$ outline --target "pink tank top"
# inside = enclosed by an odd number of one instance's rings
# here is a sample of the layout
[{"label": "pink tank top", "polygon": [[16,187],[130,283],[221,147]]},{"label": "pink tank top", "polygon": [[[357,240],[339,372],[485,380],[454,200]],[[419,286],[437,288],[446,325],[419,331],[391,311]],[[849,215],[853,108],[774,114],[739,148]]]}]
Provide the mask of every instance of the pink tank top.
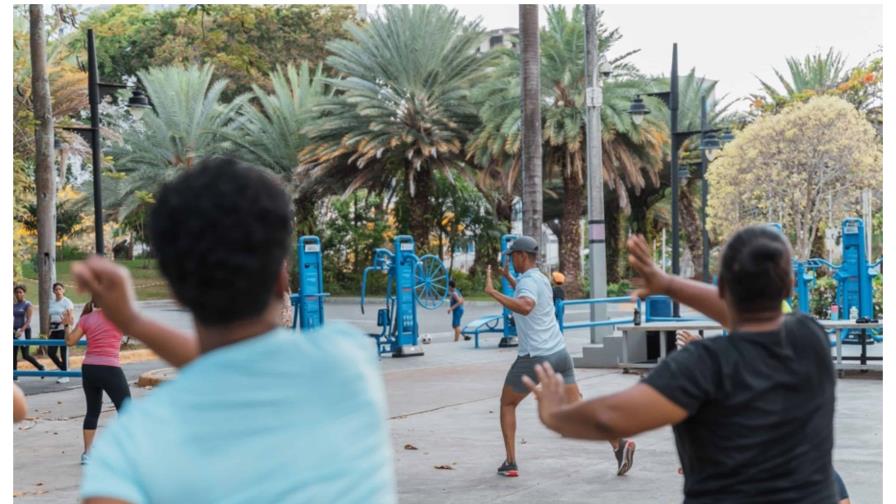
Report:
[{"label": "pink tank top", "polygon": [[105,318],[102,311],[96,310],[79,318],[77,325],[87,337],[87,350],[82,364],[120,367],[119,355],[122,335],[121,331]]}]

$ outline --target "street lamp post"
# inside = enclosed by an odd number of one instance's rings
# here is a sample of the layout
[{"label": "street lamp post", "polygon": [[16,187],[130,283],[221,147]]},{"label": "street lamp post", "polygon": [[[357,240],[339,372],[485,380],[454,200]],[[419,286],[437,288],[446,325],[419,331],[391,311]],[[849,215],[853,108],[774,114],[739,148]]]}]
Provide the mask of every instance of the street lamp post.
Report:
[{"label": "street lamp post", "polygon": [[[701,97],[701,129],[697,131],[678,131],[679,82],[677,48],[677,43],[673,43],[672,65],[669,91],[647,93],[643,95],[659,98],[666,104],[670,114],[670,133],[671,141],[670,164],[670,186],[672,193],[671,210],[672,230],[672,275],[680,275],[680,241],[678,200],[679,196],[679,151],[686,140],[693,135],[701,135],[701,167],[701,174],[704,178],[703,187],[703,213],[702,217],[703,231],[704,266],[704,280],[708,270],[708,238],[705,227],[705,211],[707,186],[705,181],[706,161],[706,154],[713,150],[706,142],[715,143],[717,150],[719,141],[715,133],[721,130],[706,128],[705,106],[706,100],[705,95]],[[629,110],[636,125],[640,124],[644,117],[651,112],[639,94],[635,95]],[[680,317],[680,306],[676,301],[673,305],[673,316]]]},{"label": "street lamp post", "polygon": [[[88,94],[90,113],[90,127],[68,127],[64,129],[76,132],[91,144],[94,203],[95,246],[97,255],[104,255],[103,217],[102,212],[102,191],[101,178],[102,156],[100,126],[99,105],[102,98],[128,86],[124,84],[119,84],[100,82],[99,77],[94,34],[93,29],[87,29],[87,40],[88,62],[87,66],[88,80]],[[133,116],[138,120],[144,110],[151,107],[148,99],[142,91],[135,89],[128,102],[128,106]]]}]

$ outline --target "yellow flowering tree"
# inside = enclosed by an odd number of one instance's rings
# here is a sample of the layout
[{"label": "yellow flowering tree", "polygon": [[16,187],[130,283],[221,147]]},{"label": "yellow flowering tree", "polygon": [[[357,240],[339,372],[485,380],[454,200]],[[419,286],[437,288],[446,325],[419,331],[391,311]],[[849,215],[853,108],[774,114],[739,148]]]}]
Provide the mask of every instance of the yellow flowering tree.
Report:
[{"label": "yellow flowering tree", "polygon": [[861,190],[882,188],[882,152],[874,129],[861,112],[845,100],[831,96],[817,96],[804,103],[796,103],[777,114],[764,116],[745,127],[710,166],[708,176],[711,189],[708,206],[710,232],[717,238],[723,238],[741,226],[759,223],[780,222],[791,236],[797,256],[807,258],[821,223],[833,212],[834,219],[860,214]]}]

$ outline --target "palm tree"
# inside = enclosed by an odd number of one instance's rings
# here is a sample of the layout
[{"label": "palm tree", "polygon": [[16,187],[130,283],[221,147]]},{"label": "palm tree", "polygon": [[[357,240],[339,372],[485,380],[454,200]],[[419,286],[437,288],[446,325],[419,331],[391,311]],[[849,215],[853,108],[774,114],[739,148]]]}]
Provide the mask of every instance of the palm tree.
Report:
[{"label": "palm tree", "polygon": [[108,208],[115,209],[119,220],[124,220],[132,211],[153,202],[152,196],[162,184],[206,156],[227,153],[234,149],[228,140],[237,126],[234,119],[250,96],[242,94],[229,104],[221,103],[220,98],[228,82],[223,78],[212,83],[213,69],[209,64],[201,67],[195,65],[186,68],[178,66],[156,67],[137,73],[153,103],[153,111],[147,111],[134,129],[122,132],[124,141],[114,143],[107,148],[113,159],[114,173],[104,179],[104,192]]},{"label": "palm tree", "polygon": [[[325,96],[322,66],[318,65],[313,75],[307,62],[303,62],[298,69],[290,63],[285,70],[278,69],[270,75],[273,93],[269,94],[259,86],[253,84],[254,102],[244,103],[233,129],[224,130],[224,134],[236,148],[236,154],[242,159],[258,166],[266,167],[281,176],[288,182],[293,179],[293,173],[298,165],[298,153],[309,145],[308,136],[301,131],[312,118],[312,110]],[[301,196],[294,199],[297,229],[299,234],[315,234],[316,225],[315,212],[315,199]]]},{"label": "palm tree", "polygon": [[531,4],[519,4],[520,43],[520,71],[521,115],[523,188],[522,192],[523,230],[524,234],[535,238],[540,246],[540,255],[544,257],[544,244],[542,238],[543,206],[542,158],[541,84],[538,17],[539,6]]},{"label": "palm tree", "polygon": [[467,23],[457,12],[440,5],[388,5],[383,7],[383,15],[372,19],[365,27],[346,25],[352,39],[331,42],[327,47],[332,54],[325,62],[342,76],[326,80],[338,94],[316,106],[317,118],[304,130],[312,143],[300,156],[301,166],[296,175],[300,192],[310,191],[318,194],[342,190],[346,193],[360,187],[380,191],[400,187],[399,195],[412,210],[406,223],[421,248],[426,246],[434,223],[430,201],[434,169],[448,173],[462,158],[462,148],[477,122],[476,112],[468,98],[470,90],[483,75],[491,58],[475,54],[486,33],[478,22]]},{"label": "palm tree", "polygon": [[[559,179],[557,194],[562,194],[562,215],[560,225],[561,268],[567,276],[570,295],[580,294],[581,250],[582,240],[578,225],[585,208],[585,142],[584,15],[580,6],[575,6],[569,14],[564,7],[547,7],[547,28],[541,32],[541,73],[545,172],[548,179]],[[626,213],[630,210],[628,190],[641,191],[650,184],[659,185],[658,172],[667,135],[656,114],[636,128],[627,112],[632,95],[645,91],[647,83],[626,60],[633,52],[609,58],[615,76],[604,82],[604,100],[602,110],[602,165],[604,180],[618,207],[607,212],[609,219],[618,219],[620,212]],[[500,51],[501,64],[492,78],[478,89],[473,97],[483,121],[468,146],[469,157],[477,164],[491,170],[515,166],[510,160],[518,160],[520,152],[520,111],[511,105],[519,99],[519,57],[509,50]],[[621,37],[618,29],[611,30],[599,22],[603,12],[598,11],[599,52],[606,55]],[[608,232],[608,251],[619,244],[619,238]]]},{"label": "palm tree", "polygon": [[831,48],[825,53],[818,53],[806,55],[802,60],[795,57],[786,58],[788,76],[774,68],[774,73],[784,90],[779,90],[771,84],[758,78],[764,94],[755,94],[750,96],[756,106],[767,103],[771,104],[776,109],[803,95],[820,94],[834,88],[849,77],[849,73],[846,67],[846,57],[841,52]]}]

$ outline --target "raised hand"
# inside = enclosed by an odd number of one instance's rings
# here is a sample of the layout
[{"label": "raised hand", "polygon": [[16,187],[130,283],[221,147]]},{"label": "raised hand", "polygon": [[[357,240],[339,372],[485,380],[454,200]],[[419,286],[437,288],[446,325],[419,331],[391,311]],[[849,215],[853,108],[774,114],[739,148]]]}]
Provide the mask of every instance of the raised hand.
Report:
[{"label": "raised hand", "polygon": [[492,273],[492,269],[490,265],[487,268],[486,272],[485,289],[485,293],[490,295],[495,292],[496,292],[493,283]]},{"label": "raised hand", "polygon": [[74,263],[70,268],[77,286],[80,290],[89,292],[98,305],[102,308],[106,318],[124,332],[128,332],[128,326],[138,318],[135,303],[136,298],[130,274],[127,269],[99,256],[93,256],[84,261]]},{"label": "raised hand", "polygon": [[640,235],[633,235],[627,240],[628,256],[628,261],[633,268],[641,277],[634,279],[633,284],[637,287],[633,293],[633,298],[638,298],[642,299],[654,294],[664,294],[671,279],[671,277],[658,268],[654,262],[648,248],[646,240]]},{"label": "raised hand", "polygon": [[697,335],[685,330],[681,330],[676,332],[676,344],[677,348],[682,348],[688,344],[703,339],[701,336]]}]

